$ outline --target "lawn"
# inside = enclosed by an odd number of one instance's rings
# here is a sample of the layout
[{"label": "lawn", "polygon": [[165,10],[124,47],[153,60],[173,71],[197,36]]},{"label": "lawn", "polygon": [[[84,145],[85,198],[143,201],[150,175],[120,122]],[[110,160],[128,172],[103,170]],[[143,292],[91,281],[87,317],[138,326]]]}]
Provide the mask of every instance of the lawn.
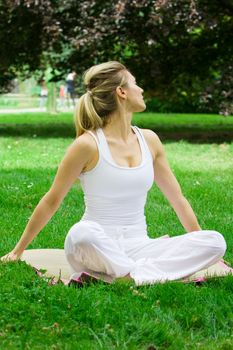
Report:
[{"label": "lawn", "polygon": [[[1,288],[0,308],[1,312],[0,325],[0,349],[86,349],[120,349],[139,349],[152,350],[175,349],[231,350],[233,346],[232,330],[233,326],[233,276],[212,279],[200,286],[175,282],[151,286],[135,287],[130,283],[122,283],[118,282],[108,286],[102,285],[92,286],[79,290],[61,285],[49,286],[33,272],[28,265],[21,263],[0,264]],[[0,256],[12,249],[18,240],[33,209],[41,197],[49,188],[53,180],[58,165],[72,139],[68,138],[37,138],[5,137],[0,139],[0,166],[1,186],[0,190],[1,210],[1,227]],[[233,143],[195,145],[182,141],[164,144],[172,168],[184,192],[194,209],[203,229],[212,229],[220,231],[225,237],[228,247],[225,259],[233,265],[232,179],[233,173]],[[58,211],[46,227],[28,248],[62,248],[65,236],[71,226],[82,217],[84,209],[83,196],[78,181],[69,193]],[[148,232],[151,237],[158,237],[164,234],[177,235],[185,233],[173,211],[157,188],[153,187],[149,194],[146,209]]]},{"label": "lawn", "polygon": [[[147,126],[160,125],[164,127],[172,124],[178,127],[192,127],[198,125],[203,128],[210,127],[214,129],[218,126],[226,128],[233,128],[233,120],[232,116],[225,117],[221,115],[205,114],[186,114],[178,113],[180,114],[164,113],[150,113],[146,112],[144,113],[135,113],[133,119],[135,123]],[[40,124],[44,123],[48,124],[53,123],[57,123],[72,124],[73,120],[73,113],[69,112],[61,112],[57,114],[49,114],[45,112],[38,113],[25,113],[19,114],[0,114],[0,124]]]}]

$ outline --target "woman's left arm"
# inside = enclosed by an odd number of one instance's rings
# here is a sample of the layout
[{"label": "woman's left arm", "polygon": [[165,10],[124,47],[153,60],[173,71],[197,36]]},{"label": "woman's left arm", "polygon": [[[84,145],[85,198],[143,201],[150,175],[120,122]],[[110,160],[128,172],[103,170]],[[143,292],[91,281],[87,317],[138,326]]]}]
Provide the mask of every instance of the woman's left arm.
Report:
[{"label": "woman's left arm", "polygon": [[175,211],[181,223],[187,232],[197,231],[201,230],[199,224],[192,208],[188,201],[184,196],[181,189],[179,184],[170,167],[166,156],[164,148],[159,138],[155,133],[150,130],[144,130],[148,145],[153,155],[154,163],[154,173],[155,175],[154,180],[157,185],[161,191],[165,196]]}]

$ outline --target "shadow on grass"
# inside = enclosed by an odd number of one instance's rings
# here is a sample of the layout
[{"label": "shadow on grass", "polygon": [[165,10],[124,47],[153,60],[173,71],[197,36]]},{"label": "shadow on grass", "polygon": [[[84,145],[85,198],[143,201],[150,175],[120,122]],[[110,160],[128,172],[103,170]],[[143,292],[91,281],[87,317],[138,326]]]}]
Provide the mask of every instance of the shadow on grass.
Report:
[{"label": "shadow on grass", "polygon": [[[197,125],[185,126],[186,127],[173,125],[169,126],[158,125],[157,127],[152,126],[151,129],[158,134],[162,141],[175,141],[184,140],[188,141],[192,143],[214,143],[233,142],[233,130],[229,129],[219,129],[217,125],[216,128],[206,129],[201,128]],[[73,124],[65,123],[51,123],[47,124],[0,124],[0,136],[3,137],[33,137],[48,138],[52,137],[67,138],[75,138],[76,134]],[[138,125],[140,127],[144,126]]]}]

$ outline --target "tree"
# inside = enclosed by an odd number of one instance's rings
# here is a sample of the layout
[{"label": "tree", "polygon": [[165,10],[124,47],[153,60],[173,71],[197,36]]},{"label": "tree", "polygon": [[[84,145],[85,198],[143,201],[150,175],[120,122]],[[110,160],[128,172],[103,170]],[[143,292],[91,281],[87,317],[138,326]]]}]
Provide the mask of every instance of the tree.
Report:
[{"label": "tree", "polygon": [[[155,96],[160,100],[166,103],[171,110],[182,107],[187,111],[221,111],[226,114],[233,113],[232,99],[233,97],[232,82],[233,56],[233,23],[232,18],[233,6],[231,1],[183,0],[176,1],[160,0],[141,0],[99,1],[82,1],[77,7],[75,1],[68,1],[58,16],[62,29],[62,43],[71,49],[65,61],[80,71],[95,63],[111,59],[118,59],[127,65],[137,77],[149,96]],[[55,65],[63,65],[60,60]]]},{"label": "tree", "polygon": [[[61,0],[31,1],[27,0],[11,2],[6,1],[8,10],[16,19],[19,14],[27,19],[20,22],[21,34],[12,34],[13,43],[17,42],[17,38],[22,38],[18,45],[12,45],[12,54],[18,50],[20,54],[16,60],[12,57],[5,67],[5,72],[11,75],[25,65],[30,72],[42,67],[45,62],[62,74],[66,74],[68,70],[73,69],[80,74],[91,65],[108,60],[116,59],[126,64],[135,75],[149,97],[154,96],[171,110],[202,111],[221,112],[226,114],[233,113],[233,76],[233,47],[232,43],[233,23],[232,19],[233,5],[231,0],[173,0],[85,0],[81,1],[71,0]],[[38,46],[31,51],[28,48],[37,31]],[[11,34],[16,27],[13,20],[8,30]],[[29,20],[27,16],[31,17],[29,34],[27,30]],[[60,79],[59,75],[54,74],[54,80]],[[6,56],[7,46],[4,54],[0,58]]]},{"label": "tree", "polygon": [[14,77],[20,72],[22,76],[27,77],[33,72],[38,69],[45,69],[45,64],[43,61],[43,54],[57,38],[59,32],[59,28],[56,23],[56,20],[53,16],[53,9],[51,1],[47,0],[40,1],[24,0],[26,1],[14,0],[0,0],[0,81],[0,87],[1,91],[6,90]]}]

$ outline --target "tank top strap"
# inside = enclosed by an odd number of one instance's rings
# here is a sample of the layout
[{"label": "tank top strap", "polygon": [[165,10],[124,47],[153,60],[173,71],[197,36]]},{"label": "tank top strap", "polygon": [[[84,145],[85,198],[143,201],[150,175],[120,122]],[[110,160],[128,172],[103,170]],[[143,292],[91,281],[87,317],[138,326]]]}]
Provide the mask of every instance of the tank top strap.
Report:
[{"label": "tank top strap", "polygon": [[95,134],[90,130],[86,130],[86,132],[90,134],[95,140],[97,144],[97,147],[99,145],[99,141]]},{"label": "tank top strap", "polygon": [[97,129],[96,131],[99,142],[99,149],[101,153],[104,157],[104,158],[113,163],[115,163],[112,157],[107,141],[103,131],[101,128]]},{"label": "tank top strap", "polygon": [[144,154],[145,157],[148,158],[152,159],[153,161],[153,158],[150,150],[146,140],[145,139],[145,138],[142,132],[137,126],[133,126],[133,130],[134,130],[138,137],[138,139],[141,144]]},{"label": "tank top strap", "polygon": [[105,148],[103,144],[103,141],[101,135],[99,131],[101,129],[97,129],[96,131],[96,135],[93,131],[89,130],[86,131],[95,139],[97,146],[99,154],[101,157],[106,154]]}]

